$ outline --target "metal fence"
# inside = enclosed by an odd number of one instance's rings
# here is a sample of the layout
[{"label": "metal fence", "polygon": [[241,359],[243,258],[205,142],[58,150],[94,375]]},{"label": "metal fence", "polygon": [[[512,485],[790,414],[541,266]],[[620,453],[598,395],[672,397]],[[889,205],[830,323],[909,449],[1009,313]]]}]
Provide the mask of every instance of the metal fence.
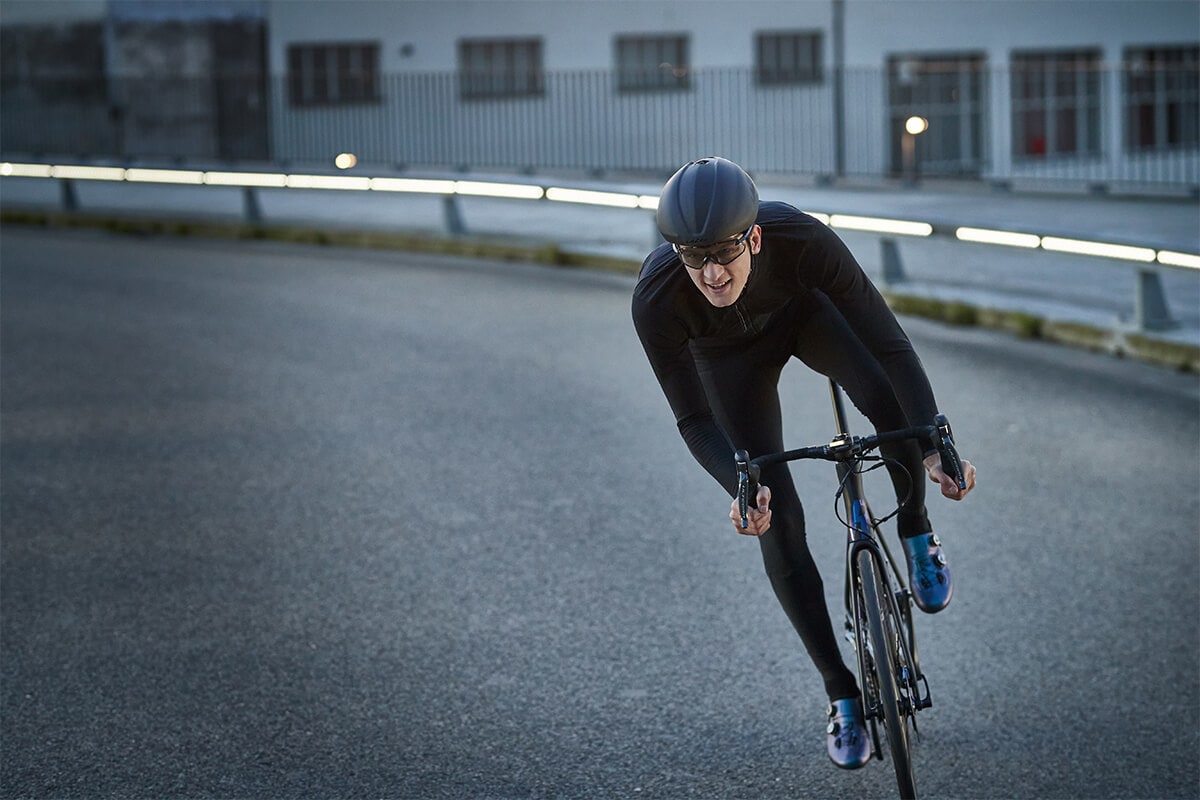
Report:
[{"label": "metal fence", "polygon": [[[751,69],[693,70],[684,86],[664,91],[623,91],[609,70],[546,73],[529,95],[486,97],[465,90],[457,73],[378,75],[372,97],[345,104],[293,104],[285,78],[133,79],[22,82],[6,80],[0,95],[0,151],[5,155],[64,155],[93,159],[331,164],[336,153],[353,152],[361,164],[415,167],[668,172],[680,163],[703,154],[723,154],[758,172],[824,178],[941,177],[993,181],[1071,181],[1195,189],[1200,185],[1200,95],[1193,69],[1180,76],[1170,97],[1134,99],[1120,70],[1104,71],[1086,105],[1050,99],[1044,115],[1061,121],[1051,152],[1029,143],[1030,99],[1012,100],[1020,76],[1008,70],[960,67],[955,73],[913,74],[900,70],[849,69],[809,84],[762,85]],[[1138,141],[1128,129],[1157,115],[1171,124],[1149,147]],[[906,143],[903,120],[915,114],[930,120],[928,130]],[[1077,150],[1061,134],[1066,121],[1079,130]]]}]

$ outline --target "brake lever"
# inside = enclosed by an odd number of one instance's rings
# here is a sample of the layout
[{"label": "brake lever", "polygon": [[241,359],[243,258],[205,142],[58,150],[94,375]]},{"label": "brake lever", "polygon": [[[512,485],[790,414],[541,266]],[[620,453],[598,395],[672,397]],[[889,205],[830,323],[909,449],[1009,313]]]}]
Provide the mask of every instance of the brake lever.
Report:
[{"label": "brake lever", "polygon": [[759,468],[755,465],[751,465],[748,452],[744,450],[738,450],[735,454],[735,459],[738,481],[737,499],[739,512],[741,517],[741,526],[743,530],[748,529],[749,522],[748,515],[752,497],[756,501],[758,486]]},{"label": "brake lever", "polygon": [[953,432],[947,417],[942,414],[938,414],[935,419],[937,431],[937,446],[943,471],[954,479],[960,490],[967,489],[960,458],[955,448]]}]

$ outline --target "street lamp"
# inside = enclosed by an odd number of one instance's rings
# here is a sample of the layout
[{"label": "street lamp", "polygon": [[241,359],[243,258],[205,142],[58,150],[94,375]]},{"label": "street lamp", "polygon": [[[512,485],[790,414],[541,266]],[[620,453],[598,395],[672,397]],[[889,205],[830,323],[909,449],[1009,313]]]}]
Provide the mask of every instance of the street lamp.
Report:
[{"label": "street lamp", "polygon": [[908,117],[904,124],[904,133],[902,137],[902,170],[904,177],[904,183],[909,186],[917,185],[916,137],[927,130],[929,126],[928,119],[915,115]]}]

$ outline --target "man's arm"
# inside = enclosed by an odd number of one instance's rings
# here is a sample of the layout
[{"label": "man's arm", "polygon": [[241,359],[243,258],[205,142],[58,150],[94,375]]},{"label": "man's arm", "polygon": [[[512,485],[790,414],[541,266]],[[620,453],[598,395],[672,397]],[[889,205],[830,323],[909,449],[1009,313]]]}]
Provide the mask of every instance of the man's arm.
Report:
[{"label": "man's arm", "polygon": [[674,414],[680,434],[696,461],[725,488],[731,497],[736,494],[737,480],[733,460],[733,445],[714,417],[688,345],[687,335],[678,322],[636,296],[633,302],[634,323],[648,360]]},{"label": "man's arm", "polygon": [[810,242],[804,255],[803,275],[812,286],[828,296],[867,348],[883,367],[902,407],[911,424],[932,424],[937,411],[936,400],[924,368],[910,341],[888,305],[841,239],[831,230],[825,229]]}]

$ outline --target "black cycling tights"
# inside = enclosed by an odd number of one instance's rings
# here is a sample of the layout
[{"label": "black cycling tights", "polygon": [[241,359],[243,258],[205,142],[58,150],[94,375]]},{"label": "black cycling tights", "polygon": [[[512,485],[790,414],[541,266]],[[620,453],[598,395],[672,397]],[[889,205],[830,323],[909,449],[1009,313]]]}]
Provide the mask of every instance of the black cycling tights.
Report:
[{"label": "black cycling tights", "polygon": [[[815,294],[794,302],[772,316],[761,335],[751,341],[717,343],[695,342],[692,349],[716,418],[729,435],[735,448],[748,450],[752,456],[784,449],[778,383],[782,368],[793,355],[817,372],[834,379],[879,432],[909,426],[882,367],[863,345],[825,295]],[[856,678],[843,662],[827,609],[822,581],[806,542],[804,512],[787,465],[765,467],[760,481],[771,489],[772,526],[760,539],[763,560],[775,594],[821,674],[830,700],[857,695]],[[913,535],[931,530],[924,511],[925,480],[920,447],[911,441],[884,448],[883,455],[903,465],[905,471],[889,466],[898,502],[911,494],[897,518],[900,535]]]}]

